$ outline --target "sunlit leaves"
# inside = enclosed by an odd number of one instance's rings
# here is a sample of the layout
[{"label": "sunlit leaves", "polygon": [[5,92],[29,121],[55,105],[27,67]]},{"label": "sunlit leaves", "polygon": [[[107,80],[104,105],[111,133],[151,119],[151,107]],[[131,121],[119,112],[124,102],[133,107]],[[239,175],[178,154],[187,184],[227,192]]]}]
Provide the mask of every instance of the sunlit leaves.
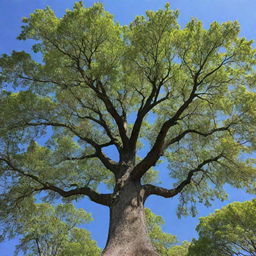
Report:
[{"label": "sunlit leaves", "polygon": [[[113,173],[109,171],[112,162],[103,153],[109,145],[117,148],[115,159],[121,160],[128,149],[139,154],[128,161],[136,164],[141,161],[140,149],[149,147],[155,143],[161,129],[166,122],[172,121],[163,144],[158,147],[161,152],[151,153],[160,157],[152,164],[159,164],[161,160],[168,162],[173,185],[177,186],[191,174],[191,179],[181,193],[180,213],[189,213],[185,205],[190,203],[191,213],[196,214],[195,206],[198,201],[209,205],[215,197],[222,199],[227,198],[222,186],[228,183],[236,187],[247,187],[252,193],[255,189],[255,161],[248,156],[255,151],[256,102],[255,89],[255,51],[251,41],[239,37],[239,26],[238,22],[212,23],[207,29],[200,21],[193,19],[183,28],[179,27],[177,20],[178,12],[166,7],[157,11],[148,11],[145,16],[139,16],[128,26],[122,26],[113,20],[112,16],[98,3],[85,9],[80,1],[61,18],[57,17],[51,9],[37,10],[25,19],[19,39],[25,40],[30,39],[38,41],[32,49],[41,56],[40,63],[35,62],[30,55],[24,52],[13,52],[11,56],[3,55],[0,59],[0,83],[6,90],[1,93],[0,105],[1,109],[0,117],[1,173],[8,182],[5,196],[12,191],[11,183],[22,192],[33,194],[39,192],[43,181],[67,190],[87,186],[96,189],[101,182],[113,188],[115,182]],[[149,171],[141,181],[150,183],[156,180],[156,173]],[[135,122],[138,130],[133,142],[129,140],[134,128]],[[9,158],[14,168],[8,166]],[[119,161],[119,167],[124,164]]]},{"label": "sunlit leaves", "polygon": [[219,210],[215,211],[215,213],[200,219],[200,224],[196,227],[199,234],[199,240],[194,240],[189,250],[189,255],[194,255],[198,256],[203,255],[220,255],[227,256],[242,255],[251,256],[255,255],[256,231],[256,204],[255,199],[251,201],[247,201],[242,203],[238,202],[233,203]]},{"label": "sunlit leaves", "polygon": [[189,243],[185,241],[180,245],[175,245],[177,244],[177,240],[175,236],[164,232],[163,233],[162,226],[164,222],[161,216],[156,215],[146,208],[145,211],[145,215],[148,229],[149,235],[155,248],[156,248],[158,253],[162,256],[186,256],[188,251]]},{"label": "sunlit leaves", "polygon": [[88,223],[91,219],[90,215],[81,209],[75,209],[73,205],[69,204],[61,204],[55,207],[49,204],[35,204],[33,207],[33,211],[23,213],[18,222],[19,229],[17,231],[21,236],[20,241],[16,248],[16,253],[22,251],[27,255],[44,255],[51,256],[55,255],[59,256],[76,255],[80,256],[85,255],[100,255],[100,250],[96,245],[95,241],[91,240],[89,232],[77,227],[77,225]]}]

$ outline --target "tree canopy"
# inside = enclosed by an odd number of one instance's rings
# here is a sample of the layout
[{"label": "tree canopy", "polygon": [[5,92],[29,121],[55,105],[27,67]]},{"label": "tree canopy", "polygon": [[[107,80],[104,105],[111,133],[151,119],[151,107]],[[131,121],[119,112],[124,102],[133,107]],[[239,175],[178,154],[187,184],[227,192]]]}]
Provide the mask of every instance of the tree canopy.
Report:
[{"label": "tree canopy", "polygon": [[[0,85],[1,89],[0,108],[0,173],[3,183],[0,200],[1,221],[3,225],[17,203],[37,195],[43,200],[52,200],[60,197],[71,200],[87,196],[94,202],[110,207],[111,213],[109,244],[105,255],[111,255],[111,245],[119,244],[118,250],[123,250],[122,241],[136,241],[137,246],[126,244],[134,251],[150,241],[140,242],[142,229],[146,234],[142,211],[145,200],[152,194],[168,198],[180,195],[179,214],[196,213],[196,203],[200,202],[209,205],[214,198],[225,199],[224,183],[239,188],[246,188],[250,192],[255,192],[255,160],[250,156],[255,150],[256,103],[255,84],[255,50],[251,41],[239,37],[239,24],[235,22],[212,23],[207,30],[198,19],[193,19],[182,29],[177,23],[178,11],[171,10],[169,5],[158,11],[147,11],[146,16],[138,16],[129,26],[122,26],[98,3],[86,9],[79,1],[59,19],[50,8],[37,10],[24,20],[24,25],[18,39],[23,40],[33,39],[33,54],[15,51],[10,55],[3,54],[0,59]],[[170,187],[164,188],[156,184],[157,170],[161,160],[167,162],[170,173]],[[122,226],[133,229],[141,227],[137,232],[138,240]],[[99,184],[105,184],[110,188],[107,194],[98,190]],[[140,148],[146,148],[147,152],[145,156],[140,155]],[[131,214],[136,215],[138,222],[131,222]],[[116,158],[110,158],[109,151],[115,152]],[[129,233],[129,238],[117,241]]]},{"label": "tree canopy", "polygon": [[185,241],[180,245],[176,245],[172,247],[168,250],[168,254],[166,255],[171,256],[178,256],[176,255],[183,256],[188,256],[188,252],[190,245],[190,243],[186,241]]},{"label": "tree canopy", "polygon": [[101,250],[97,247],[96,242],[91,239],[90,234],[87,230],[77,227],[80,225],[92,221],[91,216],[82,209],[77,209],[71,204],[60,204],[55,207],[47,203],[42,203],[38,204],[34,204],[31,210],[31,204],[29,209],[24,205],[18,209],[13,214],[13,218],[7,227],[3,231],[4,235],[11,238],[14,236],[19,235],[19,243],[16,247],[15,255],[18,255],[21,251],[27,256],[83,256],[87,255],[90,256],[99,256]]},{"label": "tree canopy", "polygon": [[178,242],[176,236],[163,232],[162,227],[164,223],[164,221],[162,217],[154,214],[153,212],[146,208],[145,210],[145,214],[149,236],[153,244],[160,256],[186,256],[188,252],[188,248],[190,244],[186,241],[184,241],[181,245],[177,245]]},{"label": "tree canopy", "polygon": [[256,200],[251,201],[242,202],[235,202],[218,210],[206,217],[202,217],[198,226],[197,229],[199,236],[198,240],[194,240],[189,250],[189,256],[202,256],[206,255],[213,256],[219,255],[228,256],[256,256]]}]

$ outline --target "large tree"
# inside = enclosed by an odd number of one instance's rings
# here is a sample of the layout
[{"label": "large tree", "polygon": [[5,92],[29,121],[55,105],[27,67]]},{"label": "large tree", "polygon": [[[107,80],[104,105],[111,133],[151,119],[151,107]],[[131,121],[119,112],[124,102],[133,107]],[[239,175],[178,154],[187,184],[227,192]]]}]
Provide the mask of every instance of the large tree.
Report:
[{"label": "large tree", "polygon": [[198,240],[194,240],[189,250],[189,256],[202,256],[206,255],[213,256],[219,255],[224,256],[256,256],[256,199],[251,201],[242,202],[235,202],[226,206],[212,214],[206,217],[201,218],[197,229],[199,236]]},{"label": "large tree", "polygon": [[82,209],[77,209],[71,204],[61,204],[55,207],[47,203],[43,203],[39,204],[35,204],[29,205],[32,209],[23,205],[13,212],[13,216],[16,220],[12,219],[12,223],[6,227],[3,231],[5,236],[11,235],[12,232],[15,235],[19,234],[19,243],[16,247],[15,255],[18,255],[22,251],[25,256],[99,256],[101,250],[97,247],[96,242],[91,239],[90,234],[87,230],[76,227],[79,225],[91,221],[91,216]]},{"label": "large tree", "polygon": [[[170,9],[168,5],[162,10],[146,12],[146,16],[137,17],[129,26],[123,26],[113,21],[113,17],[98,3],[86,9],[81,3],[76,3],[73,10],[67,10],[63,18],[58,18],[50,8],[35,11],[29,18],[25,18],[21,34],[17,37],[21,40],[34,39],[33,51],[38,55],[15,51],[10,55],[3,55],[0,60],[1,77],[0,122],[0,172],[4,186],[1,190],[1,216],[8,216],[19,201],[37,195],[49,200],[61,197],[71,200],[87,196],[96,203],[104,205],[110,209],[110,223],[108,239],[103,254],[107,256],[137,255],[157,255],[148,235],[144,213],[144,203],[149,196],[156,195],[168,198],[179,196],[181,202],[178,210],[180,214],[195,213],[195,205],[197,201],[207,204],[215,197],[225,199],[225,194],[222,188],[225,183],[255,191],[255,169],[249,157],[255,150],[256,100],[254,80],[255,51],[252,47],[252,42],[238,37],[239,27],[238,22],[213,23],[206,30],[200,21],[193,19],[182,30],[177,23],[178,12]],[[170,173],[170,187],[164,189],[153,182],[158,171],[152,169],[162,161],[168,162]],[[97,191],[98,184],[106,183],[110,190],[108,194]],[[147,152],[144,156],[139,153],[143,146]]]}]

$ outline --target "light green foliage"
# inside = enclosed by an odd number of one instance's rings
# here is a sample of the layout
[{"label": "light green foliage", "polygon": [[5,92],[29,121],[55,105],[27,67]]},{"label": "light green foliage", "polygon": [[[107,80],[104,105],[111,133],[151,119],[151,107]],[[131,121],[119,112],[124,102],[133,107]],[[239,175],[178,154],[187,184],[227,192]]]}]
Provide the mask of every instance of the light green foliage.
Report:
[{"label": "light green foliage", "polygon": [[166,255],[171,256],[186,256],[188,255],[188,251],[190,244],[189,242],[185,241],[180,245],[177,245],[172,247],[168,250],[168,254]]},{"label": "light green foliage", "polygon": [[189,250],[189,256],[206,256],[204,255],[215,256],[219,255],[224,256],[254,256],[256,252],[256,200],[242,202],[235,202],[225,207],[206,217],[201,218],[197,229],[199,236],[198,240],[193,241]]},{"label": "light green foliage", "polygon": [[[89,232],[76,226],[91,221],[91,216],[81,209],[75,209],[72,204],[61,204],[56,207],[46,203],[43,204],[34,204],[29,207],[33,207],[29,211],[25,211],[25,207],[19,214],[16,226],[18,234],[21,236],[19,244],[17,246],[16,253],[22,251],[27,256],[74,256],[72,255],[81,256],[95,256],[100,255],[100,250],[90,236]],[[9,229],[4,231],[8,233]]]},{"label": "light green foliage", "polygon": [[146,208],[145,211],[146,220],[148,229],[149,235],[155,248],[157,249],[158,253],[162,256],[167,255],[169,248],[177,242],[176,237],[170,234],[163,232],[161,227],[164,223],[162,217],[157,215],[153,214],[153,212]]},{"label": "light green foliage", "polygon": [[164,256],[186,256],[186,255],[188,251],[189,243],[185,241],[180,245],[174,245],[177,244],[177,240],[175,236],[168,233],[163,232],[161,227],[164,223],[164,221],[161,216],[155,215],[153,212],[146,208],[145,211],[146,220],[148,229],[149,235],[154,246],[159,254],[159,255]]},{"label": "light green foliage", "polygon": [[[48,200],[61,196],[69,200],[87,195],[95,202],[108,205],[114,197],[107,197],[97,194],[98,185],[104,183],[112,190],[115,185],[114,172],[118,176],[125,166],[141,163],[146,170],[139,168],[142,174],[151,169],[144,182],[153,182],[157,180],[157,171],[152,171],[152,166],[159,164],[160,160],[169,163],[170,175],[173,190],[158,194],[167,197],[180,194],[179,214],[196,213],[195,205],[198,201],[208,205],[216,198],[225,199],[226,195],[222,188],[225,183],[240,188],[245,187],[251,192],[255,192],[255,159],[250,158],[256,147],[255,132],[256,123],[255,64],[255,50],[252,46],[253,42],[239,37],[239,26],[237,22],[213,23],[206,30],[200,21],[193,19],[182,30],[177,22],[178,12],[170,9],[167,4],[165,8],[155,12],[148,11],[145,17],[139,16],[128,26],[123,26],[113,21],[113,17],[98,3],[87,9],[79,2],[61,18],[57,17],[51,9],[37,10],[25,19],[19,39],[24,40],[32,39],[38,42],[33,47],[35,54],[39,53],[38,62],[25,52],[14,52],[10,55],[2,55],[0,59],[0,87],[2,88],[0,100],[0,173],[4,185],[1,189],[0,203],[1,221],[4,225],[18,202],[38,194]],[[144,144],[156,146],[145,161],[138,156],[134,156]],[[109,146],[117,148],[116,163],[106,155]],[[166,134],[165,139],[161,138],[162,134]]]}]

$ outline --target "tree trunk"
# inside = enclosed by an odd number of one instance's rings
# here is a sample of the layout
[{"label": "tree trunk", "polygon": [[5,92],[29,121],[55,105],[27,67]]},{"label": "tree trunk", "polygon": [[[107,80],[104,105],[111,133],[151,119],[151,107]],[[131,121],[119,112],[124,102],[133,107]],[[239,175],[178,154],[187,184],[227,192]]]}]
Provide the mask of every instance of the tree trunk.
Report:
[{"label": "tree trunk", "polygon": [[107,244],[103,252],[103,256],[158,256],[152,244],[148,234],[146,226],[146,222],[144,212],[144,204],[143,191],[141,191],[141,184],[133,182],[128,182],[122,189],[118,197],[115,202],[110,208],[110,224],[108,237]]}]

